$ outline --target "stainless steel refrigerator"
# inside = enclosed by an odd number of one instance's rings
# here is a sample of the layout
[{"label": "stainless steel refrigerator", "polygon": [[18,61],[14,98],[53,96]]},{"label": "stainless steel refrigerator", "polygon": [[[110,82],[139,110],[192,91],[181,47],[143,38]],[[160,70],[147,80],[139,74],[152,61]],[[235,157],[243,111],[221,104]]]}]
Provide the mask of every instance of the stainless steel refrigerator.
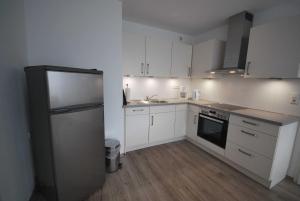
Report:
[{"label": "stainless steel refrigerator", "polygon": [[47,201],[83,201],[96,191],[102,188],[105,178],[105,159],[104,136],[104,115],[103,92],[103,75],[102,71],[50,66],[34,66],[25,68],[29,103],[30,127],[36,182],[36,191],[41,193]]}]

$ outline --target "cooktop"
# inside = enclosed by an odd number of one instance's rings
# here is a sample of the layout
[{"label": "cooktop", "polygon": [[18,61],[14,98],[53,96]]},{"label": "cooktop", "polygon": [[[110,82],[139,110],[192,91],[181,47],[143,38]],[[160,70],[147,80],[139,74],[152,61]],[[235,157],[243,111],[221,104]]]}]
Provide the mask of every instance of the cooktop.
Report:
[{"label": "cooktop", "polygon": [[233,105],[227,104],[215,103],[213,104],[205,105],[205,106],[210,108],[213,109],[218,109],[228,111],[233,111],[243,109],[247,109],[244,107]]}]

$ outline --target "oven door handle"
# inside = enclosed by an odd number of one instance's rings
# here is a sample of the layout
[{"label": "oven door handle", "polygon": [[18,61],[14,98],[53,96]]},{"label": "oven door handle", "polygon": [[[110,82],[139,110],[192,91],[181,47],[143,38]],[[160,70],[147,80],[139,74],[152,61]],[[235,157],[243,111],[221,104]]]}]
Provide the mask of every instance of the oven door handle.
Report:
[{"label": "oven door handle", "polygon": [[224,124],[224,121],[223,121],[209,117],[205,116],[200,114],[199,116],[206,119],[219,123]]}]

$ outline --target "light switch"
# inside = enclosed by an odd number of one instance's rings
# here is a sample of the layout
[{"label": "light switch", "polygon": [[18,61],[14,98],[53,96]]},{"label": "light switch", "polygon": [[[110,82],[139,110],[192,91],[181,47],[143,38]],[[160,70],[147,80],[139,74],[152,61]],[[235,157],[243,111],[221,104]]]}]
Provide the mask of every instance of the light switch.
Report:
[{"label": "light switch", "polygon": [[300,95],[300,94],[291,94],[290,99],[290,104],[295,105],[299,105]]}]

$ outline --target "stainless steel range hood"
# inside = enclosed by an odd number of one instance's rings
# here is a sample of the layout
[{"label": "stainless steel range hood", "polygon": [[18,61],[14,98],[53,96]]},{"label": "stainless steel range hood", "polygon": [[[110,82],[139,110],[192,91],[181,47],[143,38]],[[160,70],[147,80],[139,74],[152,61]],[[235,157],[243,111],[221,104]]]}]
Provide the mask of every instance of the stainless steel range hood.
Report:
[{"label": "stainless steel range hood", "polygon": [[227,41],[225,51],[225,56],[223,68],[217,69],[211,71],[212,74],[216,73],[227,74],[243,74],[245,69],[247,54],[250,31],[252,25],[253,19],[253,15],[250,13],[245,11],[235,15],[229,18],[228,38]]}]

